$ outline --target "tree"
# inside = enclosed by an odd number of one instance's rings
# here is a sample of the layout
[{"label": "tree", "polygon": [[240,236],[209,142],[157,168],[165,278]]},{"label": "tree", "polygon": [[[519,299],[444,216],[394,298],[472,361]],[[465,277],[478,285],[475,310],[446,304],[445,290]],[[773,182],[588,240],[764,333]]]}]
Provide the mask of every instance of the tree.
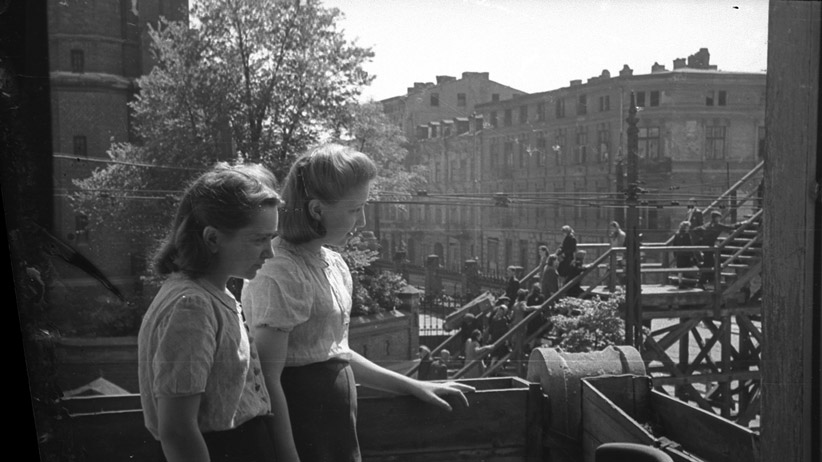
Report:
[{"label": "tree", "polygon": [[[155,65],[151,73],[138,79],[139,93],[131,104],[135,131],[140,143],[113,144],[108,153],[113,163],[74,183],[81,191],[70,197],[77,211],[89,217],[91,227],[105,225],[128,234],[135,248],[151,247],[170,220],[171,207],[183,184],[218,160],[263,162],[281,179],[294,157],[326,131],[339,126],[349,106],[372,79],[361,67],[374,53],[347,40],[337,25],[342,12],[322,7],[319,1],[243,0],[199,0],[191,10],[191,27],[181,22],[163,21],[150,32]],[[168,206],[156,206],[168,197]]]},{"label": "tree", "polygon": [[140,95],[133,105],[139,135],[148,143],[157,147],[166,160],[192,156],[219,157],[221,150],[239,154],[245,160],[265,163],[281,174],[292,157],[317,140],[322,130],[338,125],[346,106],[356,100],[363,86],[373,79],[361,66],[373,56],[372,51],[348,41],[336,25],[342,14],[339,10],[323,8],[318,1],[287,2],[279,0],[202,0],[192,8],[193,27],[167,21],[151,33],[157,65],[150,74],[139,79]]},{"label": "tree", "polygon": [[387,200],[407,200],[427,184],[425,166],[415,166],[410,169],[405,168],[409,143],[399,127],[390,121],[384,112],[381,103],[370,101],[365,103],[351,105],[349,110],[350,118],[337,132],[338,141],[366,154],[376,162],[379,168],[379,172],[372,189],[372,198]]}]

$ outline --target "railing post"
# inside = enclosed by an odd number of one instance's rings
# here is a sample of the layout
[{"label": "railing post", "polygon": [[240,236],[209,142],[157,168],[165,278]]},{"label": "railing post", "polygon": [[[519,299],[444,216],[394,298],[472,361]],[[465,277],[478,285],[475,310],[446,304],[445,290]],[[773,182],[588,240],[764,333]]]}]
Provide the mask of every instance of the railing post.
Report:
[{"label": "railing post", "polygon": [[617,264],[617,251],[612,249],[609,259],[609,263],[610,267],[608,285],[608,290],[613,293],[615,291],[616,281],[616,277],[618,269]]}]

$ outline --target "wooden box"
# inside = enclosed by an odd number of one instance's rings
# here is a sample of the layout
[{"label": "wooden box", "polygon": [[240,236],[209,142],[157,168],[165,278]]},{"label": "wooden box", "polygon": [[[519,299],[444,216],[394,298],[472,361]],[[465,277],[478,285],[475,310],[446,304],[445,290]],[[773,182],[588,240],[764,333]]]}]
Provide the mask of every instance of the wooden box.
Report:
[{"label": "wooden box", "polygon": [[584,462],[594,462],[594,452],[600,444],[611,442],[626,442],[643,444],[660,448],[678,462],[759,462],[759,434],[747,428],[652,389],[652,380],[649,376],[619,375],[585,378],[581,380],[582,392],[582,449]]},{"label": "wooden box", "polygon": [[448,412],[409,396],[389,396],[366,390],[360,392],[358,421],[360,442],[364,462],[409,461],[441,462],[466,460],[493,462],[542,461],[542,413],[544,396],[539,385],[516,377],[495,378],[461,379],[457,381],[474,386],[477,392],[467,393],[469,407],[465,408],[454,399],[448,399],[454,411]]},{"label": "wooden box", "polygon": [[[358,412],[358,430],[364,462],[401,461],[438,462],[464,460],[495,462],[540,461],[542,452],[542,413],[544,396],[539,385],[514,377],[456,380],[476,387],[476,391],[466,394],[470,405],[466,408],[453,398],[447,398],[454,411],[448,412],[409,396],[394,396],[359,387]],[[60,420],[60,433],[58,437],[78,461],[137,462],[154,460],[159,448],[144,426],[139,394],[127,395],[74,397],[61,400],[65,418]]]}]

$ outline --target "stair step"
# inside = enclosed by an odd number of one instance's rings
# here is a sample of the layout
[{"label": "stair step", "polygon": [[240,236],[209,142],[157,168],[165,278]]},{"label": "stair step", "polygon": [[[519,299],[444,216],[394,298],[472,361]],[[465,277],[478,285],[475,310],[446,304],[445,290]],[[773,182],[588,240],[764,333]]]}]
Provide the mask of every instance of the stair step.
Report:
[{"label": "stair step", "polygon": [[756,253],[758,254],[762,252],[762,248],[760,247],[754,246],[750,246],[746,248],[743,246],[726,245],[724,248],[725,249],[736,251],[741,250],[744,248],[746,253],[747,252]]}]

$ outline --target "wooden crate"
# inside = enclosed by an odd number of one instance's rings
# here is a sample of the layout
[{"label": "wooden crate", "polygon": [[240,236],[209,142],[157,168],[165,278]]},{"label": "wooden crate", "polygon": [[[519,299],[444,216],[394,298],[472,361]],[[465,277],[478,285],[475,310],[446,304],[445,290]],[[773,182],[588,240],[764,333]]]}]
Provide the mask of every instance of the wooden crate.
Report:
[{"label": "wooden crate", "polygon": [[[456,399],[448,398],[454,411],[448,412],[409,396],[388,395],[360,387],[358,405],[358,431],[364,462],[407,461],[441,462],[463,460],[495,462],[541,461],[544,396],[539,385],[514,377],[463,379],[456,381],[474,386],[477,392],[468,393],[469,407],[463,407]],[[157,445],[144,426],[139,394],[128,395],[76,397],[61,400],[65,418],[61,420],[61,437],[77,456],[77,461],[136,462],[155,460]]]},{"label": "wooden crate", "polygon": [[539,385],[516,377],[495,378],[463,379],[457,381],[474,386],[477,391],[468,394],[469,408],[460,407],[455,400],[449,401],[454,409],[451,413],[426,404],[413,397],[379,395],[363,389],[359,402],[358,426],[364,462],[406,461],[411,462],[482,461],[491,462],[542,461],[542,413],[544,396]]},{"label": "wooden crate", "polygon": [[759,433],[652,389],[652,380],[649,376],[619,375],[585,378],[581,380],[582,392],[582,452],[584,462],[594,462],[594,450],[601,444],[611,442],[626,442],[642,444],[661,448],[678,462],[759,462]]}]

